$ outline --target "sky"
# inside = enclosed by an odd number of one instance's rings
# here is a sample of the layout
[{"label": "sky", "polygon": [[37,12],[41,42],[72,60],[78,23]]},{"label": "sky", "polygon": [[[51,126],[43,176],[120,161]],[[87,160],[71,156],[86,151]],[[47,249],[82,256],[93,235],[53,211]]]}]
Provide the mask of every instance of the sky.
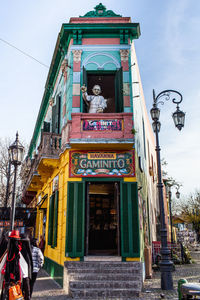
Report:
[{"label": "sky", "polygon": [[[168,175],[174,178],[183,185],[180,190],[182,197],[194,192],[196,188],[200,190],[200,178],[199,174],[200,166],[199,152],[200,146],[200,41],[199,29],[200,25],[200,0],[170,0],[166,1],[156,0],[106,0],[102,2],[106,7],[123,16],[131,17],[132,22],[140,22],[141,34],[139,39],[135,41],[136,50],[148,113],[152,106],[152,90],[155,89],[156,94],[166,89],[173,89],[178,91],[184,96],[180,107],[186,114],[185,126],[180,132],[175,128],[171,116],[177,107],[172,103],[165,103],[161,108],[161,129],[160,136],[161,156],[168,162],[167,169]],[[50,65],[55,45],[62,23],[67,23],[72,16],[76,17],[82,15],[91,10],[100,2],[96,0],[84,1],[78,0],[72,5],[73,1],[65,0],[0,0],[0,138],[9,137],[14,141],[16,132],[18,129],[20,139],[27,143],[31,140],[36,120],[43,94],[48,72],[47,66]],[[36,61],[19,52],[17,48],[36,59]],[[7,43],[12,44],[15,48],[11,47]]]}]

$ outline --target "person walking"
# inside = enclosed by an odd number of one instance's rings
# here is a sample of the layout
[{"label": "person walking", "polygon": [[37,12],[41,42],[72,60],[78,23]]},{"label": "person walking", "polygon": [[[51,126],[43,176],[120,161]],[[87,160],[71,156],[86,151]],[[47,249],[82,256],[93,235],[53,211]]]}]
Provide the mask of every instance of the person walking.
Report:
[{"label": "person walking", "polygon": [[25,300],[30,300],[31,297],[30,292],[30,283],[32,275],[33,269],[32,255],[32,251],[31,247],[30,240],[26,234],[21,234],[21,239],[20,243],[21,247],[21,253],[23,256],[27,264],[28,268],[28,273],[26,277],[23,276],[22,286],[22,290],[24,295]]},{"label": "person walking", "polygon": [[45,240],[42,234],[40,237],[39,249],[40,248],[43,254],[44,254],[45,246]]},{"label": "person walking", "polygon": [[30,283],[30,293],[32,296],[33,289],[37,276],[38,272],[41,268],[42,267],[44,262],[44,258],[43,254],[41,250],[38,246],[38,243],[36,238],[33,238],[31,242],[32,250],[32,256],[33,268],[32,277]]}]

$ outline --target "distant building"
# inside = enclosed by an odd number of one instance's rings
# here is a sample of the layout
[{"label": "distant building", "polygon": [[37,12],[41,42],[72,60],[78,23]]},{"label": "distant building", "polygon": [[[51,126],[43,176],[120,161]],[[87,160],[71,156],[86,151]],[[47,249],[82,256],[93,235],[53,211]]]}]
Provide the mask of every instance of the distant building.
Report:
[{"label": "distant building", "polygon": [[[151,248],[151,244],[156,238],[159,220],[159,207],[156,189],[157,174],[154,138],[147,114],[134,46],[134,40],[140,37],[140,28],[138,23],[131,23],[130,17],[123,17],[99,4],[94,11],[88,12],[84,17],[71,18],[69,23],[63,24],[59,33],[46,83],[45,90],[34,131],[29,150],[29,156],[24,166],[24,185],[23,202],[37,208],[36,236],[44,235],[46,240],[45,257],[45,267],[62,284],[64,261],[83,261],[90,256],[108,256],[119,257],[121,261],[139,262],[144,268],[144,246]],[[87,97],[82,86],[86,85],[88,96],[93,95],[92,89],[96,85],[101,87],[101,97]],[[106,105],[102,104],[106,98]],[[93,107],[93,112],[88,112]]]}]

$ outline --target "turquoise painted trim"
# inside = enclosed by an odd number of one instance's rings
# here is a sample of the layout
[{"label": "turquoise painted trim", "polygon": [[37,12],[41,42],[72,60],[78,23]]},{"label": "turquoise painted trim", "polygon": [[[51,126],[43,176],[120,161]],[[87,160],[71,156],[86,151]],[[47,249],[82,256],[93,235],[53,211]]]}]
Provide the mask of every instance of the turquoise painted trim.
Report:
[{"label": "turquoise painted trim", "polygon": [[129,72],[130,71],[124,71],[123,74],[123,82],[126,83],[130,83]]},{"label": "turquoise painted trim", "polygon": [[95,6],[93,11],[91,11],[87,12],[84,16],[80,16],[81,18],[88,17],[122,17],[122,16],[115,13],[111,10],[107,10],[105,6],[101,3],[96,6]]},{"label": "turquoise painted trim", "polygon": [[68,48],[74,30],[80,30],[84,31],[84,34],[90,33],[95,35],[104,34],[107,38],[111,34],[118,34],[120,37],[120,30],[125,30],[130,38],[139,38],[140,34],[140,28],[139,23],[123,23],[115,24],[111,23],[83,24],[79,24],[70,23],[62,25],[61,30],[58,36],[53,56],[46,83],[45,88],[44,94],[35,126],[29,149],[28,154],[31,158],[33,151],[36,146],[36,143],[40,132],[45,113],[47,109],[48,100],[51,95],[57,75],[58,75],[59,67],[64,59],[64,55]]},{"label": "turquoise painted trim", "polygon": [[124,112],[129,113],[133,112],[132,111],[131,107],[124,107]]},{"label": "turquoise painted trim", "polygon": [[128,51],[131,47],[130,45],[124,44],[125,45],[120,44],[116,45],[117,44],[111,45],[100,45],[94,44],[96,45],[73,45],[70,47],[70,51],[73,50],[81,50],[90,52],[95,51],[119,51],[121,49],[128,49]]},{"label": "turquoise painted trim", "polygon": [[83,67],[83,66],[88,70],[95,70],[100,72],[101,70],[114,71],[120,68],[120,56],[119,51],[108,51],[104,52],[100,51],[94,52],[95,51],[89,52],[84,51],[82,55],[82,62],[81,67]]},{"label": "turquoise painted trim", "polygon": [[134,125],[134,120],[133,105],[133,92],[132,85],[132,81],[131,66],[130,68],[131,64],[131,53],[129,50],[129,75],[130,91],[130,103],[131,111],[133,114],[133,123]]},{"label": "turquoise painted trim", "polygon": [[81,23],[67,23],[63,24],[60,33],[60,39],[62,43],[64,38],[65,40],[66,38],[69,34],[73,34],[74,29],[75,30],[82,30],[85,34],[89,33],[94,34],[108,34],[108,33],[112,34],[119,33],[120,30],[128,30],[127,34],[128,34],[133,38],[139,38],[140,34],[140,27],[139,23]]},{"label": "turquoise painted trim", "polygon": [[73,75],[73,83],[80,83],[80,72],[74,72]]},{"label": "turquoise painted trim", "polygon": [[72,108],[72,113],[79,113],[80,112],[80,108]]}]

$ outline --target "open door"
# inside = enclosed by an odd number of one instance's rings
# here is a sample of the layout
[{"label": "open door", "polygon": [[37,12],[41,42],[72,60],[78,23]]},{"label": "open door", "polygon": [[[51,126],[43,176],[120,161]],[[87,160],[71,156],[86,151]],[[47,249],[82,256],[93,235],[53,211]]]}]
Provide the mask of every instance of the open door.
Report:
[{"label": "open door", "polygon": [[120,249],[119,222],[119,207],[118,202],[119,194],[118,183],[110,182],[88,182],[87,211],[87,219],[86,248],[86,255],[119,255]]}]

